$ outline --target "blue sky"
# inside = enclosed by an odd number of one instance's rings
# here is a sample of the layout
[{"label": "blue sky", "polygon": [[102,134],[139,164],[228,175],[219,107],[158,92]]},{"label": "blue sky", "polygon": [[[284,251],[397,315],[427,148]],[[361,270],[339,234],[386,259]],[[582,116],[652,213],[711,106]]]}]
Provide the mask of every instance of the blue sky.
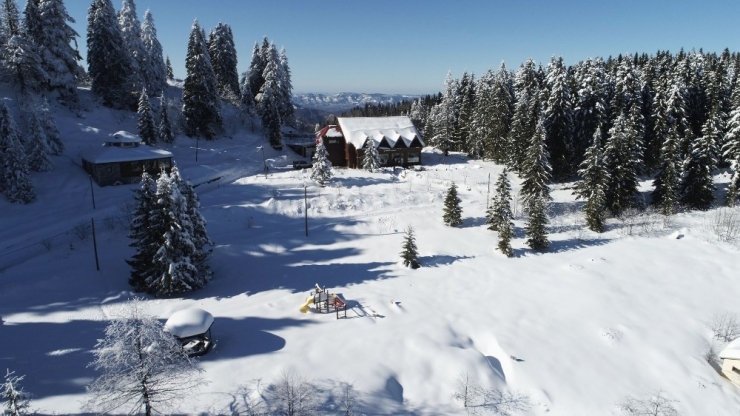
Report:
[{"label": "blue sky", "polygon": [[[423,94],[441,91],[447,70],[457,78],[466,70],[480,75],[489,68],[497,69],[502,61],[512,70],[530,57],[545,64],[552,55],[561,55],[569,65],[589,57],[662,50],[676,52],[681,48],[721,52],[725,47],[740,52],[740,2],[733,0],[686,1],[642,0],[539,1],[517,0],[506,1],[368,0],[280,0],[262,1],[240,0],[136,0],[140,20],[147,7],[151,10],[165,54],[169,55],[176,77],[185,77],[184,63],[188,37],[194,18],[208,31],[221,21],[232,26],[238,54],[240,74],[248,68],[254,43],[267,35],[278,47],[286,47],[295,92],[350,92]],[[86,15],[90,0],[66,0],[68,11],[77,21],[81,53],[85,54]],[[121,8],[121,0],[112,0],[117,10]]]}]

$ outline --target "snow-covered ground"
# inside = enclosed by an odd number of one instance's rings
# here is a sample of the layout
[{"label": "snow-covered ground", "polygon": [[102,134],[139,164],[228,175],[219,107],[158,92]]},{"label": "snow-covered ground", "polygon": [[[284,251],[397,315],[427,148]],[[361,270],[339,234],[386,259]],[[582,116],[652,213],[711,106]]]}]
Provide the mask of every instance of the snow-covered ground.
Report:
[{"label": "snow-covered ground", "polygon": [[[661,390],[683,415],[726,415],[740,412],[740,393],[704,359],[713,337],[705,324],[716,311],[739,312],[738,247],[717,240],[706,226],[717,212],[678,214],[668,222],[657,216],[643,216],[637,221],[610,221],[608,231],[600,235],[584,230],[582,217],[567,185],[554,185],[549,251],[537,254],[524,245],[522,213],[517,211],[515,256],[509,259],[494,250],[497,238],[484,224],[489,174],[492,185],[503,167],[455,155],[445,158],[429,149],[423,155],[424,170],[369,172],[339,169],[330,185],[321,189],[291,167],[291,160],[301,159],[287,148],[280,152],[264,148],[270,175],[262,175],[262,138],[245,130],[224,139],[199,142],[198,163],[195,159],[195,140],[180,136],[171,149],[184,177],[194,181],[215,247],[211,263],[216,276],[205,288],[178,299],[146,299],[147,312],[164,320],[174,312],[194,305],[214,314],[215,349],[199,361],[210,383],[180,405],[187,414],[228,414],[248,395],[253,398],[287,369],[307,378],[318,388],[323,415],[337,407],[340,381],[354,382],[360,415],[464,415],[463,406],[452,398],[459,374],[468,372],[484,387],[527,394],[532,406],[523,415],[617,415],[616,405],[629,397],[642,398]],[[89,179],[80,166],[79,152],[117,130],[135,131],[134,115],[96,108],[81,118],[60,108],[57,119],[68,149],[64,156],[54,158],[56,170],[32,175],[39,194],[35,203],[23,206],[0,200],[0,366],[26,375],[24,388],[35,395],[32,405],[42,413],[80,414],[86,386],[97,374],[86,365],[92,360],[91,350],[116,306],[134,296],[127,284],[129,269],[124,260],[133,254],[119,210],[136,186],[94,187],[96,210],[92,205]],[[333,315],[298,311],[316,283],[341,296],[348,304],[347,320]],[[464,226],[455,229],[442,224],[442,203],[449,181],[456,181],[463,204]],[[401,266],[399,256],[405,227],[414,228],[423,267],[415,271]],[[100,267],[97,272],[92,238],[76,234],[94,218]],[[307,187],[308,237],[304,229],[304,183]]]}]

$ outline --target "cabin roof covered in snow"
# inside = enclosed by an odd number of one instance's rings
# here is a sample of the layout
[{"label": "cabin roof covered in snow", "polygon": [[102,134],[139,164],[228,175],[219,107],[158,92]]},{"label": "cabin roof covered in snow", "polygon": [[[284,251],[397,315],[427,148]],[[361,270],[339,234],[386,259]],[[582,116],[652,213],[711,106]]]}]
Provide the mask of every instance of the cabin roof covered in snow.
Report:
[{"label": "cabin roof covered in snow", "polygon": [[182,338],[203,334],[207,332],[213,323],[214,319],[212,315],[208,312],[198,308],[191,308],[176,312],[165,322],[164,330],[177,337]]},{"label": "cabin roof covered in snow", "polygon": [[719,354],[719,358],[723,359],[727,359],[740,360],[740,338],[738,338],[729,343]]},{"label": "cabin roof covered in snow", "polygon": [[82,159],[95,164],[123,162],[130,161],[148,160],[166,158],[172,158],[173,154],[167,150],[158,149],[145,145],[140,145],[133,147],[104,146],[106,145],[83,152]]},{"label": "cabin roof covered in snow", "polygon": [[408,116],[396,116],[392,117],[342,117],[338,118],[338,123],[348,144],[352,144],[356,148],[362,148],[367,138],[372,138],[376,148],[384,138],[391,147],[395,147],[397,140],[402,140],[407,148],[416,137],[422,146],[425,145],[421,137],[416,128]]},{"label": "cabin roof covered in snow", "polygon": [[112,134],[112,138],[107,142],[116,143],[139,143],[142,141],[139,136],[129,132],[125,131],[119,131]]},{"label": "cabin roof covered in snow", "polygon": [[326,137],[343,137],[342,131],[340,127],[336,125],[327,125],[320,130],[317,134],[317,138]]}]

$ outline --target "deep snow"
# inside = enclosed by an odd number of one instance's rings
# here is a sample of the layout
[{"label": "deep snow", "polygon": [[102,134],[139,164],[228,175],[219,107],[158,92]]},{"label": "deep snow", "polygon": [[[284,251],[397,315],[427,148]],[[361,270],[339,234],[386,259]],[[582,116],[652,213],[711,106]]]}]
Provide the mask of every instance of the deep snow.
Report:
[{"label": "deep snow", "polygon": [[[289,369],[310,379],[321,391],[317,396],[327,414],[337,405],[340,381],[353,381],[362,414],[448,415],[465,413],[453,396],[457,375],[467,371],[485,387],[528,393],[533,404],[525,415],[596,415],[617,413],[615,405],[629,396],[638,398],[662,390],[683,415],[725,415],[740,411],[740,393],[703,358],[713,340],[705,322],[717,311],[738,312],[737,246],[717,241],[705,226],[716,212],[680,214],[665,222],[658,216],[641,217],[639,224],[611,220],[604,235],[584,231],[582,216],[567,184],[554,186],[549,251],[537,254],[524,246],[522,213],[516,210],[515,258],[507,258],[495,251],[496,235],[484,226],[489,174],[492,185],[503,166],[455,155],[446,158],[426,148],[423,171],[384,170],[378,173],[339,169],[328,187],[320,188],[290,166],[296,154],[265,148],[270,174],[262,175],[262,155],[256,148],[265,141],[247,129],[236,129],[231,138],[199,142],[199,157],[195,163],[195,140],[179,135],[171,150],[184,177],[196,183],[210,236],[216,245],[211,262],[215,277],[205,288],[179,298],[146,300],[147,311],[165,321],[173,312],[195,306],[213,313],[215,349],[199,361],[210,383],[180,406],[184,413],[230,414],[248,392],[255,394]],[[27,375],[23,387],[35,395],[32,405],[42,413],[79,414],[87,385],[96,374],[86,366],[92,359],[91,350],[116,306],[135,295],[127,287],[129,248],[120,208],[136,186],[93,187],[97,209],[92,208],[90,181],[80,166],[79,153],[118,130],[135,131],[135,115],[88,105],[83,119],[60,107],[57,120],[68,150],[54,159],[55,171],[33,174],[38,200],[27,206],[0,201],[0,366]],[[337,320],[334,314],[302,313],[298,310],[316,283],[338,294],[349,305],[348,318]],[[457,182],[465,224],[457,229],[442,224],[442,201],[449,181]],[[399,254],[406,226],[414,229],[423,267],[414,271],[401,266]],[[96,270],[91,236],[81,239],[75,234],[94,218],[101,271]],[[304,230],[304,183],[307,187],[309,237]],[[649,192],[650,180],[643,181],[643,191]],[[520,187],[513,178],[513,195]]]}]

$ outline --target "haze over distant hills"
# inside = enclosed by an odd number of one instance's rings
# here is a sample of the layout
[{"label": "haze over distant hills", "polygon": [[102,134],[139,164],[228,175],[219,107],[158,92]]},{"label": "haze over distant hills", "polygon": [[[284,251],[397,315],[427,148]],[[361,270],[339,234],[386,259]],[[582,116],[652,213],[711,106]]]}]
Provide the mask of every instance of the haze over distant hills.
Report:
[{"label": "haze over distant hills", "polygon": [[327,94],[321,93],[294,93],[292,102],[300,107],[322,110],[332,113],[340,113],[357,106],[363,106],[366,104],[392,104],[400,102],[404,100],[412,100],[418,97],[413,95],[396,94],[366,93],[356,93],[346,92],[344,93]]}]

